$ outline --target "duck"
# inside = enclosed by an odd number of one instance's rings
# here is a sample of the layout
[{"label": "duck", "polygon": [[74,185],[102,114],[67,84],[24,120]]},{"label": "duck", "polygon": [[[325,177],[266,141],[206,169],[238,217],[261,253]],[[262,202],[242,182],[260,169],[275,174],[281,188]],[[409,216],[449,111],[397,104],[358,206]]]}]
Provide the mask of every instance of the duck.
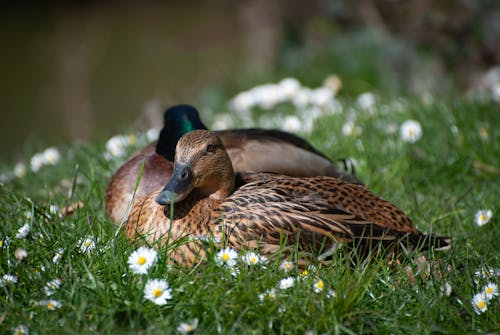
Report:
[{"label": "duck", "polygon": [[400,244],[407,249],[417,248],[443,250],[451,246],[450,238],[420,232],[408,216],[396,206],[371,192],[367,187],[329,176],[296,177],[274,173],[254,172],[235,173],[229,155],[217,133],[206,130],[195,130],[182,136],[177,144],[172,177],[164,187],[149,194],[136,203],[132,209],[125,226],[127,240],[140,239],[151,245],[174,247],[170,251],[170,259],[176,264],[190,267],[206,259],[206,241],[210,240],[238,250],[255,250],[269,257],[283,252],[283,243],[290,251],[296,245],[304,254],[324,261],[342,246],[375,252],[381,247],[389,249]]},{"label": "duck", "polygon": [[[134,201],[164,186],[172,175],[175,150],[179,138],[186,133],[196,129],[208,129],[201,120],[195,107],[188,105],[176,105],[165,110],[163,118],[163,127],[160,132],[158,140],[149,144],[129,158],[124,164],[119,167],[109,180],[105,194],[105,205],[106,213],[113,223],[123,223]],[[362,183],[354,174],[354,170],[350,173],[341,169],[327,157],[302,138],[293,134],[278,130],[254,128],[223,130],[216,132],[223,142],[232,162],[234,170],[238,172],[248,171],[261,172],[270,172],[296,176],[330,175],[357,183]],[[136,184],[139,174],[141,175],[137,188]]]}]

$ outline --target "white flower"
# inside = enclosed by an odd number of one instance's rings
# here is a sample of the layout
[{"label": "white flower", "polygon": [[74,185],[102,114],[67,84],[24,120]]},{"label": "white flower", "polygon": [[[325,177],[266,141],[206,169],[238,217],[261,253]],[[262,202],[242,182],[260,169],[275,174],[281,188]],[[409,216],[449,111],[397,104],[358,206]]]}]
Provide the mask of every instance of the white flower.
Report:
[{"label": "white flower", "polygon": [[32,211],[25,211],[25,215],[26,219],[31,220],[33,218],[33,214]]},{"label": "white flower", "polygon": [[22,248],[18,248],[14,251],[14,255],[16,259],[20,261],[24,259],[28,256],[28,254],[26,250]]},{"label": "white flower", "polygon": [[52,260],[54,264],[55,263],[58,263],[60,260],[64,252],[64,249],[63,248],[59,248],[56,252]]},{"label": "white flower", "polygon": [[375,106],[376,100],[375,96],[373,93],[367,92],[358,96],[357,101],[357,103],[360,107],[361,108],[366,111],[372,112]]},{"label": "white flower", "polygon": [[259,300],[262,301],[266,299],[275,299],[276,297],[276,289],[274,288],[272,288],[263,293],[258,295]]},{"label": "white flower", "polygon": [[196,318],[186,323],[181,323],[177,328],[177,332],[181,333],[182,334],[188,334],[193,332],[197,329],[198,323],[198,319]]},{"label": "white flower", "polygon": [[421,126],[419,122],[415,120],[406,120],[400,127],[400,136],[404,142],[414,143],[419,140],[422,136],[422,130]]},{"label": "white flower", "polygon": [[476,284],[477,284],[479,280],[477,279],[483,278],[487,279],[498,276],[500,275],[500,270],[492,269],[488,269],[488,267],[482,267],[475,271],[474,274],[474,280]]},{"label": "white flower", "polygon": [[160,131],[154,128],[151,128],[146,131],[145,136],[147,140],[147,141],[152,142],[158,140],[159,135]]},{"label": "white flower", "polygon": [[158,279],[151,279],[147,281],[144,291],[144,297],[157,305],[162,305],[166,304],[168,300],[172,298],[171,291],[168,284],[166,280]]},{"label": "white flower", "polygon": [[62,303],[60,301],[51,299],[49,300],[43,300],[38,303],[38,305],[47,307],[48,310],[53,310],[51,311],[58,309],[62,307]]},{"label": "white flower", "polygon": [[257,86],[252,89],[251,92],[254,98],[254,103],[264,109],[270,109],[274,107],[277,103],[281,102],[280,92],[277,85],[271,84],[266,84]]},{"label": "white flower", "polygon": [[315,282],[314,281],[313,288],[314,292],[318,293],[322,291],[324,287],[324,283],[323,280],[320,279]]},{"label": "white flower", "polygon": [[16,276],[8,274],[4,274],[0,279],[0,287],[11,284],[15,284],[18,282],[18,278]]},{"label": "white flower", "polygon": [[57,148],[53,147],[49,147],[51,148],[47,148],[43,153],[43,161],[45,165],[55,165],[60,159],[60,154]]},{"label": "white flower", "polygon": [[474,311],[478,314],[480,314],[486,311],[487,309],[487,300],[485,294],[481,292],[482,293],[479,293],[475,294],[471,300],[471,304],[473,305]]},{"label": "white flower", "polygon": [[129,256],[128,261],[129,266],[134,273],[139,274],[146,274],[148,270],[154,263],[157,257],[157,252],[151,248],[141,247],[136,250]]},{"label": "white flower", "polygon": [[488,284],[483,287],[483,291],[488,301],[492,299],[494,297],[498,295],[498,287],[495,283],[489,282]]},{"label": "white flower", "polygon": [[302,123],[298,117],[289,115],[285,117],[282,128],[286,131],[291,132],[296,132],[300,131],[302,127]]},{"label": "white flower", "polygon": [[27,326],[23,325],[18,325],[18,326],[12,329],[12,331],[13,335],[24,335],[29,334],[29,330]]},{"label": "white flower", "polygon": [[116,135],[109,139],[106,143],[106,149],[108,154],[112,157],[120,157],[124,155],[125,154],[125,150],[129,143],[129,140],[128,136],[120,135]]},{"label": "white flower", "polygon": [[334,93],[333,92],[330,88],[326,87],[321,87],[311,91],[311,94],[310,99],[312,103],[318,106],[323,107],[327,106],[330,102],[331,103],[334,97]]},{"label": "white flower", "polygon": [[14,166],[14,175],[19,178],[25,176],[26,172],[26,167],[24,163],[20,162]]},{"label": "white flower", "polygon": [[255,265],[264,263],[267,261],[266,257],[263,256],[255,253],[253,252],[249,252],[243,256],[242,259],[247,265]]},{"label": "white flower", "polygon": [[301,86],[300,82],[297,79],[293,78],[283,78],[278,84],[279,90],[281,91],[281,95],[286,98],[289,99],[292,97],[300,90]]},{"label": "white flower", "polygon": [[251,93],[247,92],[241,92],[232,99],[230,103],[231,108],[240,114],[246,114],[253,107],[255,102],[254,97]]},{"label": "white flower", "polygon": [[62,283],[61,279],[57,278],[49,282],[45,285],[44,290],[46,295],[49,296],[53,295],[56,290],[59,289],[59,288]]},{"label": "white flower", "polygon": [[301,108],[305,107],[310,103],[311,99],[311,90],[308,88],[303,87],[292,97],[292,101],[293,105],[297,108]]},{"label": "white flower", "polygon": [[30,163],[31,170],[36,173],[36,171],[37,173],[44,164],[45,166],[45,158],[43,154],[44,153],[37,153],[31,158]]},{"label": "white flower", "polygon": [[217,254],[216,258],[219,264],[223,265],[227,265],[228,267],[232,267],[236,264],[236,260],[238,256],[237,252],[233,249],[231,247],[227,247],[227,248],[220,250]]},{"label": "white flower", "polygon": [[233,123],[232,119],[230,115],[226,113],[222,113],[224,114],[217,114],[214,119],[214,121],[212,125],[212,129],[216,130],[220,130],[227,129],[233,127]]},{"label": "white flower", "polygon": [[354,121],[353,120],[349,120],[345,122],[342,127],[342,134],[345,136],[354,136],[361,133],[361,128],[355,125]]},{"label": "white flower", "polygon": [[283,290],[286,289],[290,288],[294,286],[295,278],[293,277],[286,277],[288,278],[281,279],[279,283],[278,287]]},{"label": "white flower", "polygon": [[491,210],[480,210],[476,212],[475,217],[475,221],[476,225],[481,226],[482,226],[490,221],[493,215]]},{"label": "white flower", "polygon": [[89,236],[84,239],[80,239],[79,241],[80,251],[82,253],[90,253],[94,250],[95,246],[95,241],[93,236]]},{"label": "white flower", "polygon": [[332,75],[330,75],[326,78],[325,79],[323,84],[324,86],[329,88],[333,93],[335,96],[341,88],[342,86],[342,82],[339,76],[338,76],[334,74]]},{"label": "white flower", "polygon": [[287,272],[293,269],[294,267],[293,263],[291,261],[285,260],[283,261],[282,261],[279,268],[284,271]]},{"label": "white flower", "polygon": [[23,239],[27,237],[29,235],[30,231],[30,225],[27,223],[20,228],[19,229],[15,237],[18,239]]}]

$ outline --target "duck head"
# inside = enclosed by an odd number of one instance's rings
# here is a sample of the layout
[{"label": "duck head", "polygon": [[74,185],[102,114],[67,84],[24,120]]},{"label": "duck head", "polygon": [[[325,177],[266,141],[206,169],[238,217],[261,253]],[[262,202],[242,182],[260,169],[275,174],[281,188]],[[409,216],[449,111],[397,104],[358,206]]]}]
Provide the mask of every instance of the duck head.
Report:
[{"label": "duck head", "polygon": [[231,161],[219,137],[213,132],[206,130],[195,130],[188,133],[181,138],[177,144],[174,163],[174,169],[173,174],[168,183],[156,198],[157,203],[161,205],[167,205],[172,202],[176,203],[183,200],[192,193],[196,192],[200,197],[206,197],[216,200],[223,200],[233,191],[235,178]]},{"label": "duck head", "polygon": [[160,133],[158,142],[156,146],[156,152],[164,157],[171,162],[174,161],[174,157],[176,145],[181,136],[195,129],[207,129],[200,119],[198,112],[192,105],[176,105],[169,108],[164,112],[163,121],[163,127]]}]

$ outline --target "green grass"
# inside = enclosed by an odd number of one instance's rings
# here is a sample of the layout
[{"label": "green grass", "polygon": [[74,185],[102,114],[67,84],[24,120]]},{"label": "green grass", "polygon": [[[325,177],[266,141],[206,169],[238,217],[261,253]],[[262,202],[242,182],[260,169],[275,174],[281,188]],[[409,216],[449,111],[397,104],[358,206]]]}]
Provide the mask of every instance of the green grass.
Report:
[{"label": "green grass", "polygon": [[[323,116],[317,120],[312,133],[303,135],[319,149],[334,158],[353,157],[357,163],[358,175],[374,192],[396,204],[410,216],[421,230],[452,236],[454,244],[451,251],[425,254],[428,258],[453,267],[442,279],[432,275],[413,282],[402,272],[390,267],[384,259],[376,259],[366,265],[352,268],[342,251],[338,253],[331,264],[300,280],[291,289],[279,291],[276,299],[259,300],[258,295],[276,286],[281,278],[301,275],[297,268],[285,274],[272,259],[266,268],[250,268],[239,263],[239,274],[234,276],[211,260],[194,269],[170,268],[165,264],[166,250],[159,249],[159,259],[146,276],[133,274],[126,263],[134,248],[104,215],[104,192],[108,179],[123,160],[107,161],[103,158],[104,143],[59,146],[63,158],[56,165],[43,167],[37,174],[29,172],[23,177],[5,181],[0,187],[0,204],[1,276],[9,273],[18,277],[18,283],[0,287],[0,333],[9,333],[13,327],[24,323],[32,334],[74,334],[117,333],[172,334],[181,322],[199,318],[198,334],[266,334],[273,333],[302,334],[306,332],[336,334],[417,334],[496,333],[500,331],[500,312],[498,297],[492,299],[486,312],[479,315],[472,310],[470,299],[489,280],[483,279],[476,286],[473,273],[483,266],[500,269],[498,250],[500,235],[498,215],[500,192],[500,133],[498,127],[498,104],[456,98],[424,103],[416,99],[380,100],[373,114],[359,110],[355,103],[342,100],[343,112]],[[166,278],[174,295],[166,306],[157,306],[143,298],[143,288],[148,278]],[[422,124],[423,138],[412,144],[402,142],[397,131],[400,124],[407,119],[416,119]],[[59,277],[63,282],[51,298],[60,300],[62,308],[52,311],[36,303],[48,299],[44,292],[45,283]],[[343,136],[341,128],[351,111],[356,111],[356,124],[362,131],[354,136]],[[85,206],[63,219],[49,210],[52,204],[60,208],[81,200]],[[474,224],[474,213],[483,208],[493,210],[493,219],[481,228]],[[79,241],[88,236],[96,237],[96,247],[91,254],[81,254]],[[31,231],[26,239],[15,239],[16,231],[26,223],[30,223]],[[319,293],[313,292],[312,285],[319,277],[325,282],[325,289]],[[17,261],[13,253],[18,247],[27,250],[28,258]],[[440,289],[446,280],[453,288],[452,296],[442,296]],[[284,105],[277,108],[284,114],[294,113],[292,106]],[[27,157],[44,148],[34,144],[28,150]],[[58,264],[52,261],[59,248],[64,250]],[[395,124],[396,133],[386,133],[388,124]],[[487,129],[488,138],[480,137],[480,128]],[[8,173],[14,166],[1,166],[1,172]],[[415,266],[414,258],[409,258],[404,265]],[[489,281],[500,284],[500,277],[491,277]],[[139,144],[129,148],[129,154],[138,148]],[[328,295],[329,290],[335,291],[335,297]]]}]

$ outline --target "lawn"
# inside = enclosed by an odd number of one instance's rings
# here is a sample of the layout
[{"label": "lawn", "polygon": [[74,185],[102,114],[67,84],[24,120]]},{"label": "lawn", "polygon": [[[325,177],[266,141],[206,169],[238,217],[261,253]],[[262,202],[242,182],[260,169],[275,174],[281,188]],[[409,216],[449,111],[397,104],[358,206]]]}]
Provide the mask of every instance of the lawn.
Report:
[{"label": "lawn", "polygon": [[[424,253],[425,257],[436,265],[431,271],[422,271],[413,278],[403,268],[419,271],[418,255],[409,255],[400,266],[391,265],[383,257],[353,268],[342,249],[329,265],[311,267],[306,273],[293,264],[288,270],[271,258],[266,264],[246,265],[240,257],[233,268],[219,264],[215,247],[207,262],[195,268],[170,267],[166,265],[167,249],[159,248],[156,260],[145,274],[137,274],[128,266],[128,258],[137,247],[127,242],[123,233],[104,214],[104,192],[110,176],[128,156],[149,141],[145,133],[129,132],[133,135],[118,138],[126,144],[111,152],[104,142],[62,144],[54,150],[45,151],[44,143],[27,143],[24,166],[12,162],[2,167],[0,248],[1,260],[0,333],[28,331],[32,334],[74,334],[115,333],[174,334],[182,323],[191,323],[199,334],[258,334],[273,333],[296,334],[417,334],[500,333],[500,305],[498,295],[486,299],[485,311],[473,306],[472,298],[487,285],[500,284],[499,240],[500,158],[499,104],[490,98],[425,96],[417,98],[393,98],[372,94],[334,97],[317,95],[316,100],[301,101],[296,94],[285,102],[268,101],[264,88],[263,98],[242,109],[237,100],[224,104],[218,114],[209,115],[207,106],[198,106],[209,123],[218,128],[249,126],[280,128],[298,133],[331,158],[351,158],[359,177],[375,193],[396,204],[412,218],[420,230],[453,237],[453,248],[449,251]],[[144,291],[147,281],[160,278],[168,282],[171,297],[161,306],[145,298]],[[400,127],[406,120],[417,120],[423,132],[409,141],[400,136]],[[478,225],[475,217],[478,210],[490,210],[493,216],[483,225]]]}]

